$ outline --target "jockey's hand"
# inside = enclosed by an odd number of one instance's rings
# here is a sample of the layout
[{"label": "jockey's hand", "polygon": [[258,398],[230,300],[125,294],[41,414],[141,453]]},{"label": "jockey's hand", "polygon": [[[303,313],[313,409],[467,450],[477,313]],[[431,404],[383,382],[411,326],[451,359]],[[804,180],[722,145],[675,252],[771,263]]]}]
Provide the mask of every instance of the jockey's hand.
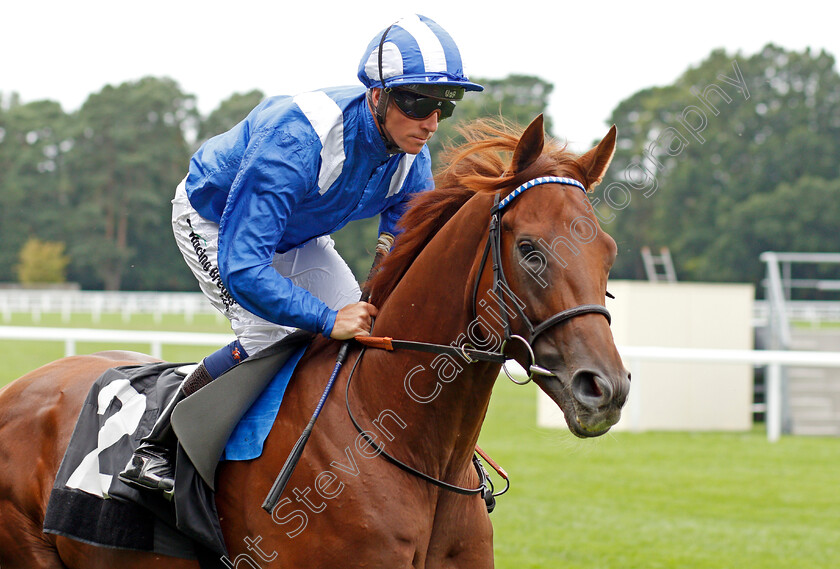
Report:
[{"label": "jockey's hand", "polygon": [[334,339],[341,340],[351,339],[356,336],[369,336],[371,327],[371,318],[377,315],[378,311],[375,306],[366,302],[359,302],[342,307],[338,312],[330,337]]}]

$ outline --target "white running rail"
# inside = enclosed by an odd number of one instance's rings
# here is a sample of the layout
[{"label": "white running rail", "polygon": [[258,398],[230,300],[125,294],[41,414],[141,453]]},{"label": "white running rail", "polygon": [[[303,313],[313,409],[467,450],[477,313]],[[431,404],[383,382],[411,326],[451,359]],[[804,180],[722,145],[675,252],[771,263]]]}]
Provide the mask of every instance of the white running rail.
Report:
[{"label": "white running rail", "polygon": [[54,341],[65,342],[65,356],[76,355],[76,343],[81,342],[106,342],[110,344],[131,343],[150,344],[150,355],[161,359],[162,345],[201,346],[211,346],[222,347],[235,339],[234,334],[173,332],[161,331],[148,331],[84,329],[17,326],[0,327],[0,340],[21,340]]},{"label": "white running rail", "polygon": [[[701,362],[710,363],[740,363],[767,367],[766,404],[766,421],[768,440],[775,442],[780,438],[782,427],[782,371],[785,366],[806,367],[840,367],[840,352],[826,352],[779,350],[751,350],[707,349],[643,346],[619,346],[619,353],[634,375],[634,381],[643,381],[643,373],[639,373],[643,363],[649,361]],[[32,340],[65,342],[65,355],[76,355],[76,342],[147,343],[151,346],[151,355],[160,358],[163,345],[193,345],[221,347],[234,339],[233,334],[222,334],[58,328],[24,327],[0,327],[0,340]],[[634,413],[634,399],[630,396],[626,412]]]}]

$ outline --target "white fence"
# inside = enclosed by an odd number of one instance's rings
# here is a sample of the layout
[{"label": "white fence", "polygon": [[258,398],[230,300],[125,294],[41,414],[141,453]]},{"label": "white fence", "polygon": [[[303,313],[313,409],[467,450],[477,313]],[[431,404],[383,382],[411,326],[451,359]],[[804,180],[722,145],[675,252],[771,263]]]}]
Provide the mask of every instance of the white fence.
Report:
[{"label": "white fence", "polygon": [[[765,414],[768,440],[774,442],[779,439],[782,431],[783,395],[782,369],[787,366],[800,367],[840,367],[840,352],[776,350],[738,350],[715,349],[629,346],[619,348],[620,354],[632,372],[634,384],[644,381],[643,363],[647,361],[667,361],[689,363],[741,363],[767,367],[765,391],[766,395],[766,407]],[[642,411],[638,406],[638,401],[630,397],[625,413],[629,413],[631,426],[638,422],[636,418]]]},{"label": "white fence", "polygon": [[[782,368],[786,366],[807,367],[840,367],[840,352],[739,350],[628,346],[619,348],[620,354],[631,370],[634,383],[644,381],[643,363],[649,361],[666,361],[720,363],[743,363],[758,366],[767,366],[766,405],[766,423],[768,439],[773,442],[780,438],[782,423]],[[187,345],[222,346],[232,341],[233,335],[221,334],[111,330],[75,329],[30,327],[0,327],[0,339],[11,340],[64,341],[66,355],[74,355],[76,351],[76,342],[149,343],[153,357],[160,357],[163,345]],[[630,396],[625,413],[629,413],[631,424],[642,411]]]},{"label": "white fence", "polygon": [[[823,322],[840,322],[840,301],[811,301],[787,300],[784,304],[785,312],[789,321],[799,321],[817,325]],[[764,326],[769,322],[771,310],[768,301],[757,299],[754,303],[754,326]]]},{"label": "white fence", "polygon": [[162,345],[199,346],[209,346],[222,347],[235,339],[234,334],[193,333],[150,331],[54,328],[46,327],[24,327],[9,326],[0,328],[0,339],[9,340],[61,341],[65,346],[65,356],[76,355],[76,342],[106,342],[110,344],[135,343],[149,344],[151,356],[161,359]]},{"label": "white fence", "polygon": [[216,314],[220,319],[224,318],[211,305],[208,299],[200,293],[156,292],[118,292],[54,290],[0,289],[0,316],[6,324],[11,321],[12,315],[17,313],[30,314],[35,322],[39,322],[42,314],[60,314],[63,322],[70,322],[72,314],[91,314],[94,322],[99,322],[102,314],[121,314],[124,321],[130,321],[132,314],[152,314],[156,323],[160,321],[163,315],[183,315],[187,321],[191,321],[196,314]]},{"label": "white fence", "polygon": [[[124,321],[130,321],[132,314],[152,314],[156,322],[160,321],[163,315],[183,315],[187,321],[200,314],[212,314],[224,319],[210,304],[202,293],[155,292],[116,292],[65,290],[31,290],[11,289],[0,289],[0,317],[5,324],[10,322],[13,314],[28,314],[38,323],[42,314],[60,314],[63,322],[70,322],[72,314],[91,314],[94,322],[99,322],[103,313],[121,314]],[[840,321],[840,301],[786,301],[785,308],[789,320],[807,321],[816,324],[823,321]],[[768,301],[756,300],[754,304],[754,323],[758,326],[766,325],[771,314]]]}]

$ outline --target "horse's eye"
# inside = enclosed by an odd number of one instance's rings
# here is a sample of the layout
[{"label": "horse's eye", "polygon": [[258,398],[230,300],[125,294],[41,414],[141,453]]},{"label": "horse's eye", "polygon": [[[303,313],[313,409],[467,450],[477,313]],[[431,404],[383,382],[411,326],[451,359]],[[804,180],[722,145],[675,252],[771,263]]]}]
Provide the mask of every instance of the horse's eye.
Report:
[{"label": "horse's eye", "polygon": [[524,240],[518,244],[518,248],[521,255],[526,256],[532,253],[536,250],[532,243],[528,240]]}]

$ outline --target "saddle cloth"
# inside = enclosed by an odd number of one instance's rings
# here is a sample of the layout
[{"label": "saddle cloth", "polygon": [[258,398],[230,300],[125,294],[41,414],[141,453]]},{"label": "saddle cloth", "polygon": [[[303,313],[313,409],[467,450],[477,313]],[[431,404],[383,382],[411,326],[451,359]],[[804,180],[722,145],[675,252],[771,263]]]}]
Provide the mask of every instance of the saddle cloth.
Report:
[{"label": "saddle cloth", "polygon": [[[175,496],[171,503],[155,493],[140,492],[122,483],[117,476],[184,378],[174,371],[184,364],[160,363],[117,367],[106,371],[92,386],[84,403],[52,489],[44,521],[44,531],[99,546],[144,551],[199,561],[202,569],[229,567],[221,561],[227,553],[215,505],[211,473],[208,479],[206,471],[214,472],[218,460],[248,460],[258,457],[278,411],[288,383],[311,338],[308,334],[294,334],[243,362],[178,405],[177,412],[182,405],[214,386],[212,398],[227,402],[226,417],[217,421],[219,408],[204,408],[200,428],[203,438],[196,439],[194,433],[186,432],[184,444],[179,443],[177,450]],[[204,474],[193,464],[193,457],[201,464]],[[181,433],[173,416],[173,424],[180,439]]]}]

